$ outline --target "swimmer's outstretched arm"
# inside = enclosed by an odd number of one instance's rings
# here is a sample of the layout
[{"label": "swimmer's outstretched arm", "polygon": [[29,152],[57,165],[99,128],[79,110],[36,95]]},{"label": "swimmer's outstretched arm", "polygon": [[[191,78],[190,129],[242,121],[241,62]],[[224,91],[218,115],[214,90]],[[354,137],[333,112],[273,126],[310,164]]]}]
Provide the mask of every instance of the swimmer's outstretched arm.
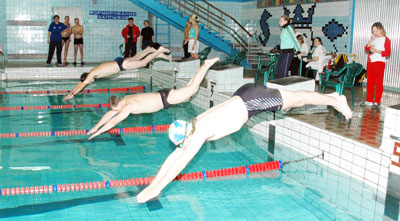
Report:
[{"label": "swimmer's outstretched arm", "polygon": [[168,157],[161,167],[155,178],[150,185],[137,195],[137,199],[138,203],[143,203],[147,201],[152,199],[160,194],[161,190],[165,188],[186,166],[198,152],[202,146],[205,141],[205,138],[193,134],[183,148],[176,148],[174,152],[168,156]]},{"label": "swimmer's outstretched arm", "polygon": [[112,128],[117,124],[125,119],[129,116],[130,112],[127,107],[126,107],[122,109],[119,114],[114,117],[105,124],[100,130],[96,131],[93,135],[89,137],[89,140]]},{"label": "swimmer's outstretched arm", "polygon": [[86,134],[89,135],[90,135],[97,131],[101,126],[107,122],[114,116],[119,113],[117,112],[119,111],[115,111],[111,110],[107,112],[93,128],[89,130],[90,131]]},{"label": "swimmer's outstretched arm", "polygon": [[64,101],[68,100],[74,97],[74,95],[75,95],[85,88],[88,84],[84,82],[79,82],[81,83],[78,83],[74,89],[64,98]]}]

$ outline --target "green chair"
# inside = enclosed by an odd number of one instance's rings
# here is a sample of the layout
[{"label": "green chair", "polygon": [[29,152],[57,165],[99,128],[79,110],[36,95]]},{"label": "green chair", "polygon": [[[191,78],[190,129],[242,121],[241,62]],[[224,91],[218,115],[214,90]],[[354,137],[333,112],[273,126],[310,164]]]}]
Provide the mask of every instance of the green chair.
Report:
[{"label": "green chair", "polygon": [[224,63],[227,64],[235,64],[242,65],[244,59],[246,58],[247,52],[246,50],[241,50],[243,51],[240,51],[233,56],[226,58]]},{"label": "green chair", "polygon": [[[361,64],[357,63],[352,63],[348,64],[337,72],[326,72],[324,73],[326,78],[322,91],[324,94],[327,86],[334,87],[341,96],[344,92],[345,87],[351,88],[352,92],[352,100],[353,110],[354,108],[354,104],[355,94],[354,85],[356,77],[363,71],[363,67]],[[332,79],[333,75],[339,78]]]},{"label": "green chair", "polygon": [[[267,81],[269,80],[273,80],[275,75],[277,74],[277,66],[279,58],[279,55],[275,55],[277,56],[271,56],[271,60],[269,62],[263,63],[259,62],[258,64],[257,73],[255,79],[255,83],[259,82],[258,81],[259,77],[260,74],[264,74],[264,86],[267,86]],[[266,71],[265,69],[263,70],[264,67],[266,67]]]},{"label": "green chair", "polygon": [[199,55],[199,58],[202,65],[205,59],[206,60],[208,56],[212,49],[210,48],[212,47],[207,47],[201,51],[198,55]]}]

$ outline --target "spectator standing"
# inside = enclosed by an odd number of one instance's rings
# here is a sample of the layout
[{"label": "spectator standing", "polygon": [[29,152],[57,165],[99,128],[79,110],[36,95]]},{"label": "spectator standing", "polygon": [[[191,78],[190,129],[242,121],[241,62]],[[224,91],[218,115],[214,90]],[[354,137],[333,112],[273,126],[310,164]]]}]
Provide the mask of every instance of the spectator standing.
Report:
[{"label": "spectator standing", "polygon": [[191,28],[191,22],[188,20],[185,25],[184,34],[183,48],[184,52],[184,59],[187,58],[191,57],[190,53],[188,51],[189,34],[189,32]]},{"label": "spectator standing", "polygon": [[64,65],[67,65],[67,61],[66,61],[68,53],[69,46],[71,39],[70,40],[71,30],[71,26],[69,22],[69,16],[65,16],[63,24],[67,26],[67,27],[68,28],[61,32],[62,38],[62,46],[64,46],[65,44],[64,51]]},{"label": "spectator standing", "polygon": [[122,35],[125,39],[125,52],[124,56],[125,58],[132,57],[135,55],[136,55],[136,49],[137,39],[140,35],[140,31],[138,27],[134,24],[134,20],[133,18],[129,18],[128,21],[128,25],[122,29]]},{"label": "spectator standing", "polygon": [[294,52],[296,51],[300,51],[301,50],[300,45],[297,40],[295,36],[294,32],[289,22],[289,18],[287,15],[283,15],[280,19],[279,24],[282,29],[280,37],[281,42],[280,45],[281,52],[279,57],[277,70],[278,76],[278,78],[281,78],[288,77],[289,68],[291,64],[291,62],[294,56]]},{"label": "spectator standing", "polygon": [[197,15],[193,14],[189,17],[190,24],[191,22],[191,27],[189,33],[188,52],[191,53],[192,58],[198,59],[199,44],[198,39],[199,31],[199,27],[197,23]]},{"label": "spectator standing", "polygon": [[[391,55],[391,43],[390,39],[386,36],[386,32],[381,22],[377,22],[372,25],[371,30],[372,34],[370,40],[365,47],[365,49],[368,54],[367,69],[367,92],[366,101],[361,104],[361,106],[372,106],[379,107],[380,105],[383,92],[383,79],[386,62],[386,58]],[[376,86],[376,92],[374,91]],[[375,93],[375,99],[373,98]]]},{"label": "spectator standing", "polygon": [[79,23],[79,19],[75,17],[74,21],[75,25],[72,28],[72,34],[74,34],[74,65],[76,65],[77,56],[78,46],[79,48],[81,59],[81,64],[82,66],[84,64],[83,59],[83,39],[84,27]]},{"label": "spectator standing", "polygon": [[49,50],[48,57],[46,63],[48,67],[51,63],[52,58],[54,54],[55,49],[57,49],[57,62],[56,66],[62,66],[61,62],[62,44],[62,39],[61,32],[69,27],[67,27],[67,26],[62,23],[59,22],[59,17],[60,16],[56,15],[53,18],[54,22],[51,23],[48,29],[48,38]]},{"label": "spectator standing", "polygon": [[142,50],[143,50],[149,46],[152,46],[154,42],[154,32],[152,28],[150,26],[149,28],[149,23],[146,19],[144,22],[144,26],[145,26],[141,31],[141,42],[140,42]]}]

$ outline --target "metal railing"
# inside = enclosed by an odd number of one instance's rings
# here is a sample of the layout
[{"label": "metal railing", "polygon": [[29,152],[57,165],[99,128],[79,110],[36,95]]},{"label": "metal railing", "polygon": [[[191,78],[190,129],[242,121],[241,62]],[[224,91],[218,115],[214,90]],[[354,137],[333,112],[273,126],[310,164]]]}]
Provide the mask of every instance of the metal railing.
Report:
[{"label": "metal railing", "polygon": [[[212,31],[217,32],[220,37],[222,37],[227,34],[231,36],[233,40],[232,45],[234,49],[237,45],[239,50],[245,50],[249,52],[250,41],[253,37],[236,19],[212,5],[204,0],[200,1],[205,4],[201,5],[193,0],[159,0],[170,7],[174,7],[178,12],[189,16],[192,14],[196,14],[198,18],[198,23],[204,24],[208,28]],[[229,19],[233,24],[233,26],[227,25]]]},{"label": "metal railing", "polygon": [[5,70],[5,57],[3,53],[4,52],[0,52],[0,56],[2,57],[2,66],[1,66],[4,72]]}]

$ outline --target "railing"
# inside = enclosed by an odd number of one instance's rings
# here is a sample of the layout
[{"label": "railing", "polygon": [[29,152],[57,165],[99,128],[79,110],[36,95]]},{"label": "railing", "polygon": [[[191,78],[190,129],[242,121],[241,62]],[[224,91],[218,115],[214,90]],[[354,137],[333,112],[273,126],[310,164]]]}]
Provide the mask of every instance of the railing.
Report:
[{"label": "railing", "polygon": [[[237,44],[239,50],[245,50],[249,51],[250,41],[253,36],[235,19],[233,17],[217,8],[204,0],[200,1],[204,3],[204,6],[199,4],[192,0],[160,0],[170,7],[174,7],[181,13],[184,15],[196,14],[198,18],[198,22],[203,24],[212,31],[217,32],[220,37],[224,36],[224,34],[229,34],[233,39],[232,45],[234,49]],[[233,27],[226,24],[228,19],[233,22]]]},{"label": "railing", "polygon": [[3,52],[0,51],[0,56],[2,56],[2,66],[1,66],[4,72],[5,70],[5,57],[3,53]]}]

